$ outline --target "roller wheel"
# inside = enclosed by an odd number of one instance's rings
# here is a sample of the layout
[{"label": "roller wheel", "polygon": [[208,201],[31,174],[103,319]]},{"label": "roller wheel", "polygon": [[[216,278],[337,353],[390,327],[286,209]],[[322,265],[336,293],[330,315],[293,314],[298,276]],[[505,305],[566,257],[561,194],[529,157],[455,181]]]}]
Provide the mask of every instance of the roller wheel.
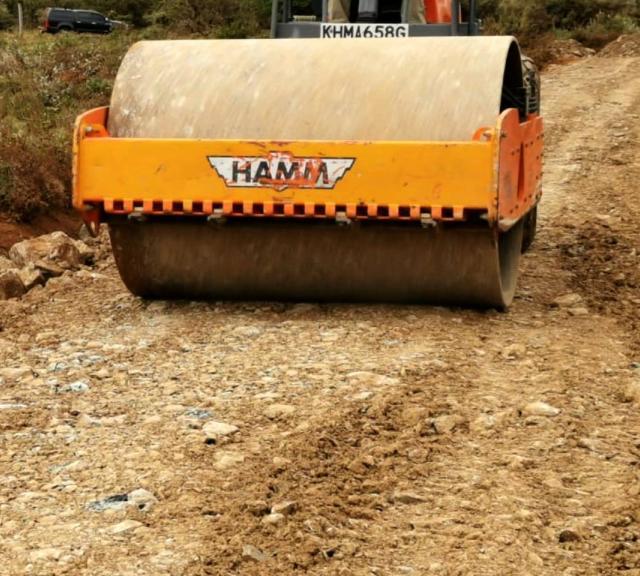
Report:
[{"label": "roller wheel", "polygon": [[504,309],[511,303],[515,291],[522,238],[522,222],[500,235],[485,225],[445,227],[427,230],[412,226],[386,225],[356,225],[345,227],[317,222],[231,221],[221,226],[186,220],[137,222],[120,221],[111,223],[110,232],[115,258],[123,281],[134,294],[149,298],[216,299],[294,301],[429,303]]}]

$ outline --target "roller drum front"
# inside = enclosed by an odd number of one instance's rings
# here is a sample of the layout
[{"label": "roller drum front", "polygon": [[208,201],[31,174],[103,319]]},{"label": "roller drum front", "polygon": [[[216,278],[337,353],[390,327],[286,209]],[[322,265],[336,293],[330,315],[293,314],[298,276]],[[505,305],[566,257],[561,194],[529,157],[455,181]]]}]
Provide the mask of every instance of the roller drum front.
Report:
[{"label": "roller drum front", "polygon": [[509,305],[513,297],[523,230],[519,225],[498,239],[485,225],[428,229],[389,225],[360,225],[344,227],[316,222],[267,222],[245,221],[221,226],[180,220],[169,222],[132,223],[124,221],[111,223],[110,232],[115,258],[124,282],[135,295],[152,298],[244,299],[250,300],[403,302],[453,304],[502,308]]},{"label": "roller drum front", "polygon": [[[513,99],[522,83],[520,52],[513,38],[420,38],[384,40],[270,40],[141,42],[133,47],[125,58],[114,85],[108,127],[112,137],[143,138],[348,141],[469,141],[480,126],[494,126],[501,111],[514,105]],[[333,223],[308,220],[230,219],[225,226],[211,226],[198,219],[169,217],[138,224],[115,220],[110,223],[111,238],[120,273],[132,293],[147,297],[339,301],[423,302],[504,307],[513,299],[522,232],[520,224],[501,236],[487,224],[446,224],[434,229],[375,221],[342,228]],[[229,189],[227,201],[243,201],[242,192]],[[273,200],[281,201],[289,192],[273,190]]]}]

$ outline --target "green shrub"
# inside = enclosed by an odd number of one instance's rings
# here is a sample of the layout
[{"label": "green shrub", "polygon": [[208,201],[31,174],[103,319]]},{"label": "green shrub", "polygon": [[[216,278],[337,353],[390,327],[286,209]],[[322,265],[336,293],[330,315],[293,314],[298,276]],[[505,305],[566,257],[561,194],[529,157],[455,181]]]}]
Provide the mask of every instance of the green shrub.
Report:
[{"label": "green shrub", "polygon": [[581,26],[571,31],[571,36],[577,40],[590,47],[597,49],[601,48],[621,35],[624,34],[636,33],[640,31],[637,20],[632,17],[618,14],[614,15],[608,15],[600,13],[584,26]]},{"label": "green shrub", "polygon": [[0,1],[0,30],[5,30],[13,26],[17,18],[12,15],[6,2]]},{"label": "green shrub", "polygon": [[215,36],[237,38],[255,35],[260,33],[261,29],[267,25],[265,7],[263,0],[163,0],[159,8],[162,20],[174,33],[210,37]]},{"label": "green shrub", "polygon": [[610,37],[637,29],[640,16],[640,0],[478,0],[479,14],[483,21],[486,33],[513,34],[529,39],[541,37],[550,32],[555,32],[563,36],[589,38],[593,36],[603,36]]},{"label": "green shrub", "polygon": [[28,219],[44,209],[67,207],[70,201],[71,151],[71,138],[74,119],[80,112],[108,103],[113,79],[120,61],[127,48],[137,38],[128,34],[114,34],[108,37],[97,36],[63,35],[52,36],[28,33],[19,41],[15,35],[0,34],[0,211],[19,219]]},{"label": "green shrub", "polygon": [[639,4],[634,0],[547,0],[547,10],[555,28],[568,29],[575,29],[588,26],[594,19],[599,18],[606,20],[616,16],[637,17]]},{"label": "green shrub", "polygon": [[546,0],[527,0],[525,3],[521,0],[503,0],[498,7],[498,19],[502,28],[512,34],[524,37],[532,37],[542,35],[550,29],[551,25],[551,19],[546,9]]}]

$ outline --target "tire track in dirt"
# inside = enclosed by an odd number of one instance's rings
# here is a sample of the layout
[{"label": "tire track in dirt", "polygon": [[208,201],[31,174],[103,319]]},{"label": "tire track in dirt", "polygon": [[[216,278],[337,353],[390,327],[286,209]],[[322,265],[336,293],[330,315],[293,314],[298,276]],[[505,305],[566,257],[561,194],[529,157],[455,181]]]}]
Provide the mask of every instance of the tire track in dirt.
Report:
[{"label": "tire track in dirt", "polygon": [[[637,224],[640,218],[640,191],[637,184],[640,178],[640,161],[638,157],[640,145],[640,58],[601,59],[597,58],[579,68],[577,72],[593,72],[593,76],[575,86],[578,90],[570,95],[558,94],[557,101],[580,102],[577,109],[584,113],[574,115],[583,120],[563,131],[562,150],[568,155],[569,175],[559,176],[568,192],[567,202],[563,198],[554,204],[555,213],[568,212],[564,218],[558,219],[561,233],[560,243],[563,266],[572,273],[572,285],[583,294],[591,306],[600,313],[618,318],[631,337],[631,343],[636,351],[640,350],[640,235]],[[569,82],[575,68],[558,71],[562,82]]]},{"label": "tire track in dirt", "polygon": [[[607,188],[597,177],[615,143],[615,129],[631,115],[638,93],[637,60],[604,61],[595,59],[559,69],[546,77],[549,137],[541,237],[535,252],[527,259],[524,295],[508,317],[482,318],[464,313],[462,324],[482,331],[488,323],[498,325],[496,347],[503,352],[487,362],[456,358],[455,366],[439,384],[429,378],[405,384],[416,394],[412,399],[406,388],[403,403],[412,405],[403,422],[414,444],[402,445],[407,468],[395,467],[386,479],[386,502],[377,485],[368,496],[377,502],[361,531],[358,546],[375,550],[351,561],[349,572],[356,566],[364,573],[516,574],[524,570],[534,574],[584,573],[601,574],[638,566],[633,515],[637,478],[634,471],[637,450],[631,429],[638,429],[633,410],[622,403],[622,386],[630,375],[626,345],[635,335],[603,317],[571,318],[547,308],[553,297],[577,285],[575,266],[565,266],[564,242],[576,234],[572,220],[592,219],[593,210],[603,205],[593,198]],[[523,418],[518,409],[537,395],[564,410],[558,420]],[[417,442],[427,423],[444,414],[458,422],[449,438],[432,432],[429,442]],[[390,494],[403,485],[422,495],[428,503],[404,507],[385,506]],[[336,474],[334,488],[345,477],[354,484],[338,501],[361,501],[362,483],[345,463],[344,475]],[[449,330],[462,348],[469,345],[469,334],[451,326]],[[408,455],[421,450],[428,455],[417,469]],[[524,362],[518,357],[520,350],[515,341],[534,351]],[[264,548],[274,548],[273,538],[252,536]],[[601,296],[594,289],[584,295],[591,305]],[[516,353],[511,363],[501,362],[510,346]],[[491,335],[476,342],[482,359],[482,342],[495,340]],[[434,329],[424,340],[445,337]],[[612,358],[622,373],[612,378]],[[592,196],[585,194],[584,180],[591,183]],[[278,570],[287,570],[287,559],[278,562]],[[605,392],[602,382],[617,382]],[[343,525],[346,519],[331,517],[332,522]],[[332,493],[330,482],[319,495]],[[359,462],[347,451],[346,462]],[[316,566],[316,570],[331,572],[334,568]],[[295,459],[296,470],[306,469]],[[341,550],[334,541],[328,549]],[[638,147],[629,142],[632,155]],[[635,192],[627,186],[622,195]],[[349,416],[337,420],[347,425]]]}]

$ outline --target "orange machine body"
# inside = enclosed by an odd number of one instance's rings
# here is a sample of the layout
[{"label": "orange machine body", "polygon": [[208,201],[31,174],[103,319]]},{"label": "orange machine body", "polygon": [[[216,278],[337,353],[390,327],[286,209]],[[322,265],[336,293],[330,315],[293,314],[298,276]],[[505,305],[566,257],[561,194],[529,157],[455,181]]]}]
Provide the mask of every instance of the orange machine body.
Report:
[{"label": "orange machine body", "polygon": [[425,9],[426,19],[428,23],[451,23],[451,0],[425,0]]},{"label": "orange machine body", "polygon": [[[465,142],[368,142],[187,140],[112,138],[107,129],[108,108],[100,108],[81,115],[77,120],[74,141],[74,204],[91,228],[109,217],[134,213],[158,216],[206,216],[217,213],[229,217],[258,217],[333,218],[340,212],[353,219],[462,221],[479,216],[506,231],[538,203],[541,193],[543,126],[540,116],[532,116],[522,123],[516,109],[508,109],[501,114],[494,127],[483,127]],[[293,160],[306,159],[310,174],[288,180],[279,181],[277,175],[234,184],[224,165],[236,158],[235,172],[245,174],[256,161],[268,172],[268,166],[278,159],[285,163],[280,170],[293,172]],[[319,166],[334,158],[342,170],[330,185],[321,183]]]}]

